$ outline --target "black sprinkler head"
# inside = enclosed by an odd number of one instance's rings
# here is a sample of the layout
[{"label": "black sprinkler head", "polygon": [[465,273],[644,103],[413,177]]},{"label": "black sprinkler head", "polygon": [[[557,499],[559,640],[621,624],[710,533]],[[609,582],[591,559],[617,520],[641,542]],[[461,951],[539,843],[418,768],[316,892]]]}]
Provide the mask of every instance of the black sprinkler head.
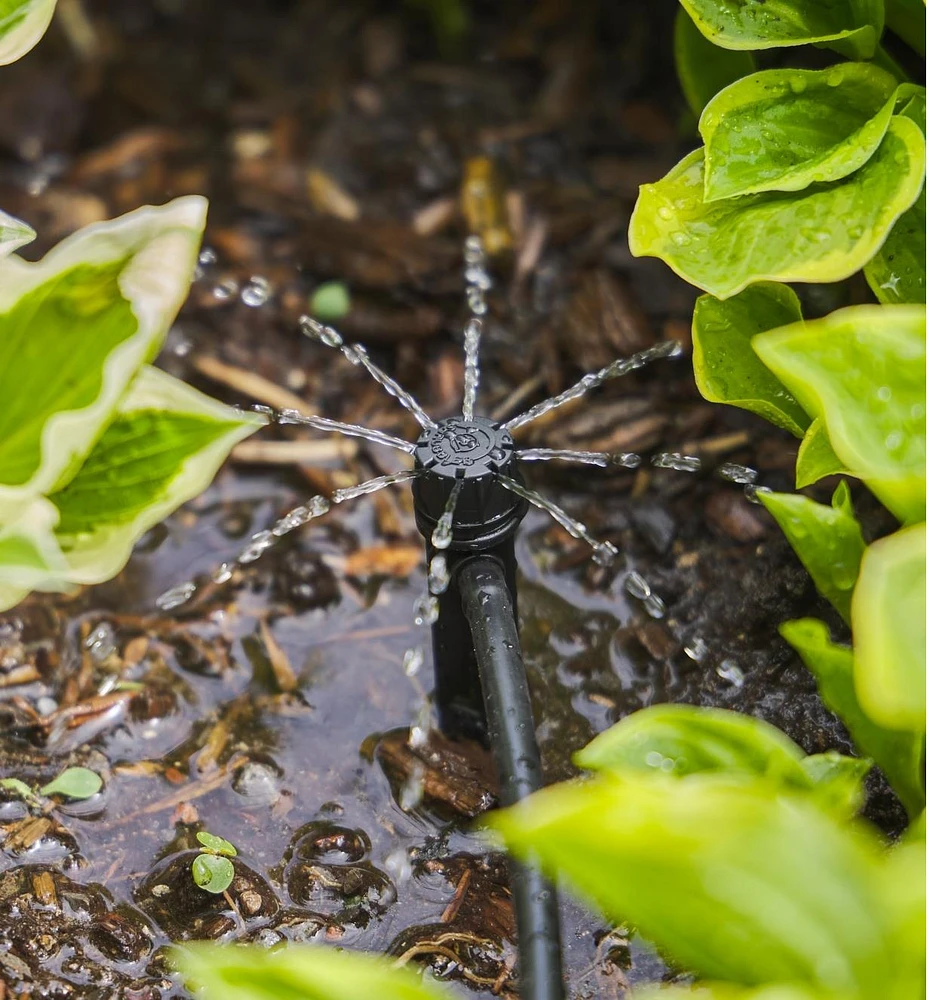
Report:
[{"label": "black sprinkler head", "polygon": [[453,521],[452,550],[485,550],[508,538],[515,532],[527,509],[526,501],[502,486],[497,477],[501,474],[520,482],[513,439],[508,431],[488,418],[477,416],[468,422],[461,415],[440,420],[433,428],[424,430],[417,443],[414,455],[416,467],[427,472],[413,481],[416,523],[421,533],[430,538],[456,485],[460,483]]}]

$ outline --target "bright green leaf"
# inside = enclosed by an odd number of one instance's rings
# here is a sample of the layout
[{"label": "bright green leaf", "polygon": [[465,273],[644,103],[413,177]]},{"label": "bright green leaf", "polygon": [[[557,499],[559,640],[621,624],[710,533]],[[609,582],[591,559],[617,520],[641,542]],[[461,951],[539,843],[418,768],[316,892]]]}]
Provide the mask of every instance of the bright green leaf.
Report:
[{"label": "bright green leaf", "polygon": [[923,730],[925,726],[925,685],[927,633],[925,626],[925,607],[927,603],[927,568],[926,564],[927,528],[921,523],[876,541],[865,551],[852,606],[856,688],[861,706],[872,719],[891,729]]},{"label": "bright green leaf", "polygon": [[860,706],[854,684],[853,652],[849,648],[832,643],[826,625],[820,621],[808,618],[787,622],[780,626],[781,634],[797,652],[814,675],[824,704],[843,720],[859,751],[874,760],[884,773],[911,816],[916,816],[923,810],[925,801],[922,771],[924,744],[924,733],[908,733],[884,728],[869,718]]},{"label": "bright green leaf", "polygon": [[694,374],[699,391],[707,400],[730,404],[753,412],[800,437],[810,420],[795,398],[758,358],[750,343],[755,334],[801,319],[801,308],[797,296],[788,286],[771,282],[759,282],[723,301],[708,295],[700,296],[695,305],[692,330]]},{"label": "bright green leaf", "polygon": [[110,222],[89,226],[65,240],[35,264],[11,255],[0,261],[0,383],[4,388],[4,404],[0,411],[0,501],[18,500],[65,484],[96,440],[140,365],[155,354],[189,287],[205,217],[205,199],[191,195],[159,208],[146,207]]},{"label": "bright green leaf", "polygon": [[660,704],[636,711],[600,734],[573,757],[578,766],[591,770],[620,772],[628,768],[652,774],[668,774],[678,778],[709,771],[767,777],[778,783],[806,788],[810,783],[800,765],[805,753],[781,731],[759,719],[728,710],[704,708],[683,704]]},{"label": "bright green leaf", "polygon": [[234,867],[231,861],[226,857],[204,853],[196,856],[192,864],[192,876],[197,886],[211,893],[220,894],[226,891],[234,879]]},{"label": "bright green leaf", "polygon": [[847,475],[851,474],[834,452],[830,443],[823,420],[815,419],[808,428],[800,446],[796,461],[795,475],[796,479],[796,489],[802,489],[827,476],[839,474]]},{"label": "bright green leaf", "polygon": [[[880,250],[865,267],[864,273],[870,287],[880,302],[887,304],[925,303],[925,271],[927,267],[925,247],[925,229],[927,225],[927,208],[925,204],[925,192],[922,188],[919,196],[911,207],[899,217]],[[924,89],[903,85],[898,92],[910,90],[916,91],[900,112],[918,125],[922,132],[926,134]]]},{"label": "bright green leaf", "polygon": [[69,767],[62,772],[53,780],[40,789],[41,794],[48,796],[58,795],[77,800],[89,799],[101,789],[103,782],[99,774],[85,767]]},{"label": "bright green leaf", "polygon": [[712,97],[725,87],[756,69],[755,60],[751,53],[720,50],[713,46],[696,27],[684,8],[680,7],[677,12],[674,30],[674,51],[677,74],[684,94],[694,114],[698,116]]},{"label": "bright green leaf", "polygon": [[516,856],[537,858],[548,871],[559,873],[613,919],[628,920],[683,967],[699,975],[747,984],[782,982],[833,991],[842,996],[890,996],[885,986],[892,973],[894,945],[886,931],[879,882],[879,846],[874,837],[826,814],[808,797],[773,792],[766,781],[751,782],[712,774],[693,775],[681,782],[656,779],[626,771],[619,780],[613,776],[546,789],[488,819]]},{"label": "bright green leaf", "polygon": [[14,778],[0,779],[0,787],[17,795],[21,798],[28,801],[34,798],[35,794],[32,788],[22,780]]},{"label": "bright green leaf", "polygon": [[713,43],[724,48],[753,50],[813,43],[826,44],[849,57],[868,59],[873,55],[882,31],[884,15],[881,0],[680,0],[698,27]]},{"label": "bright green leaf", "polygon": [[343,282],[331,281],[319,285],[314,291],[310,300],[309,307],[310,314],[317,319],[324,322],[332,322],[342,318],[349,312],[351,307],[350,297],[347,287]]},{"label": "bright green leaf", "polygon": [[915,823],[910,826],[901,839],[886,853],[883,869],[884,892],[889,902],[890,930],[899,944],[900,966],[898,973],[899,977],[907,974],[911,984],[906,996],[919,997],[924,995],[925,949],[925,914],[927,910],[925,903],[925,848],[922,824]]},{"label": "bright green leaf", "polygon": [[62,516],[57,532],[69,565],[69,578],[72,582],[95,583],[111,578],[126,564],[135,541],[147,530],[207,486],[233,446],[263,425],[261,417],[236,411],[204,395],[156,368],[144,366],[119,408],[119,413],[100,439],[75,478],[64,489],[50,496]]},{"label": "bright green leaf", "polygon": [[766,779],[794,792],[811,792],[823,806],[848,816],[856,812],[864,800],[861,783],[871,764],[867,761],[846,757],[834,752],[809,757],[781,731],[761,720],[732,711],[679,704],[662,704],[637,711],[606,730],[573,757],[577,765],[591,770],[613,772],[619,776],[626,770],[683,778],[696,773],[715,772]]},{"label": "bright green leaf", "polygon": [[850,817],[860,811],[865,803],[864,781],[872,766],[870,759],[845,756],[835,751],[828,751],[824,753],[807,756],[801,761],[801,766],[814,785],[815,797],[819,804],[835,812]]},{"label": "bright green leaf", "polygon": [[20,58],[33,48],[43,36],[49,24],[55,9],[56,0],[0,0],[0,66],[9,64]]},{"label": "bright green leaf", "polygon": [[925,317],[923,308],[911,306],[855,306],[833,312],[822,319],[795,324],[756,336],[752,345],[762,360],[783,382],[807,412],[824,422],[833,451],[901,520],[918,521],[924,519],[925,491]]},{"label": "bright green leaf", "polygon": [[634,1000],[842,1000],[827,992],[786,984],[778,984],[766,985],[755,988],[735,986],[729,983],[701,983],[690,987],[682,986],[664,986],[635,989],[633,995]]},{"label": "bright green leaf", "polygon": [[831,183],[813,184],[799,192],[767,192],[708,204],[704,202],[704,151],[700,149],[688,155],[658,182],[643,185],[629,225],[629,246],[635,256],[658,256],[685,280],[724,300],[763,278],[776,281],[831,282],[844,279],[860,269],[880,247],[896,219],[914,202],[920,190],[924,167],[924,143],[919,129],[909,119],[895,116],[891,121],[883,142],[867,163],[850,176]]},{"label": "bright green leaf", "polygon": [[841,482],[834,493],[830,507],[798,494],[758,493],[758,497],[777,522],[814,582],[817,589],[836,609],[849,624],[850,604],[865,546],[859,523],[855,517],[848,488],[845,482]]},{"label": "bright green leaf", "polygon": [[906,42],[923,58],[925,54],[925,7],[924,0],[885,0],[885,10],[886,26]]},{"label": "bright green leaf", "polygon": [[172,949],[172,959],[188,983],[202,988],[204,1000],[353,1000],[448,1000],[448,994],[437,985],[422,981],[420,976],[383,958],[352,951],[344,951],[318,946],[292,946],[271,950],[258,945],[224,946],[206,943],[195,943]]},{"label": "bright green leaf", "polygon": [[218,855],[223,855],[231,857],[237,856],[237,850],[232,843],[223,838],[204,831],[196,833],[196,840],[208,851]]},{"label": "bright green leaf", "polygon": [[839,180],[858,169],[872,156],[882,140],[894,108],[897,83],[891,74],[868,63],[844,63],[822,70],[773,69],[757,72],[727,87],[708,104],[698,124],[705,146],[705,203],[736,196],[767,191],[798,191],[813,183]]},{"label": "bright green leaf", "polygon": [[18,248],[34,240],[36,235],[34,230],[24,222],[0,210],[0,258],[5,257]]}]

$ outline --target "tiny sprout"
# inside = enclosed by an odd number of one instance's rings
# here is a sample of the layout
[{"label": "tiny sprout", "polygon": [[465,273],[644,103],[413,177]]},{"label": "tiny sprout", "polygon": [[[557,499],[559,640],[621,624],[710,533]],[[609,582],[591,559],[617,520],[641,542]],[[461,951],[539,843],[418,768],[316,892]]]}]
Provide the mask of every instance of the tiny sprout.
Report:
[{"label": "tiny sprout", "polygon": [[315,318],[324,322],[334,321],[342,318],[349,312],[351,307],[350,296],[347,288],[342,282],[332,281],[318,285],[311,297],[309,304],[309,311]]},{"label": "tiny sprout", "polygon": [[199,832],[195,835],[198,841],[202,846],[202,849],[205,853],[217,855],[224,855],[230,857],[237,856],[237,849],[228,841],[218,836],[205,832]]},{"label": "tiny sprout", "polygon": [[201,852],[194,860],[192,866],[192,874],[195,884],[206,891],[216,894],[224,894],[234,879],[234,868],[229,858],[237,855],[237,849],[228,840],[206,832],[197,832],[196,837],[201,846]]},{"label": "tiny sprout", "polygon": [[101,789],[103,782],[99,774],[85,767],[72,767],[64,770],[53,780],[40,788],[35,788],[18,779],[10,778],[0,780],[0,787],[9,790],[31,804],[37,804],[39,796],[51,796],[56,795],[75,800],[85,800],[90,798]]}]

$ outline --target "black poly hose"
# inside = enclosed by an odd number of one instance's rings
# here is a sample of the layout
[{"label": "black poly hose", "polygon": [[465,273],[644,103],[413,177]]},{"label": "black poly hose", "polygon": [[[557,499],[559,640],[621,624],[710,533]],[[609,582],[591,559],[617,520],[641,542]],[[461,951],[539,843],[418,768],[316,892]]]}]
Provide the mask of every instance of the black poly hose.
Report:
[{"label": "black poly hose", "polygon": [[[512,805],[541,787],[541,770],[532,712],[515,616],[502,565],[493,557],[477,556],[460,565],[458,580],[463,610],[468,621],[479,670],[491,747],[500,781],[502,805]],[[518,933],[520,1000],[562,1000],[564,994],[558,905],[555,889],[535,868],[511,861],[509,865]]]}]

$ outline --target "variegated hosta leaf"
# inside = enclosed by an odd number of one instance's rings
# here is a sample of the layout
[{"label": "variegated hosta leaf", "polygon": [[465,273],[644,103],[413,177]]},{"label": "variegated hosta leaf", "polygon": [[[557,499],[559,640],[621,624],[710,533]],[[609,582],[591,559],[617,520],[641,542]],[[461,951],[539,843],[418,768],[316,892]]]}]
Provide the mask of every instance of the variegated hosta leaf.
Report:
[{"label": "variegated hosta leaf", "polygon": [[[927,205],[923,186],[917,200],[895,223],[879,252],[866,265],[864,273],[870,287],[880,302],[887,304],[925,303],[925,228],[927,224]],[[898,91],[910,95],[899,113],[915,122],[923,133],[927,135],[925,120],[925,88],[904,84]]]},{"label": "variegated hosta leaf", "polygon": [[20,505],[0,504],[0,611],[18,604],[31,590],[67,590],[68,565],[53,532],[59,513],[52,503],[43,497],[36,497]]},{"label": "variegated hosta leaf", "polygon": [[864,480],[881,501],[903,522],[923,521],[925,504],[925,314],[922,306],[866,306],[843,308],[821,319],[793,324],[758,335],[752,342],[757,354],[794,395],[807,412],[824,423],[833,452],[853,474]]},{"label": "variegated hosta leaf", "polygon": [[870,717],[887,728],[923,731],[925,726],[925,648],[926,642],[924,609],[927,598],[927,534],[923,522],[874,542],[864,554],[852,606],[856,689],[863,708]]},{"label": "variegated hosta leaf", "polygon": [[883,0],[680,0],[698,27],[716,45],[726,48],[751,50],[808,44],[824,44],[851,58],[871,59],[881,34],[884,20]]},{"label": "variegated hosta leaf", "polygon": [[55,9],[56,0],[0,0],[0,65],[6,65],[19,59],[35,46],[44,34],[50,22]]},{"label": "variegated hosta leaf", "polygon": [[258,415],[242,413],[213,400],[158,369],[147,366],[141,370],[115,416],[76,475],[63,489],[49,496],[61,516],[56,530],[68,563],[68,580],[77,583],[99,583],[117,574],[126,563],[135,542],[144,532],[207,487],[233,446],[265,424]]},{"label": "variegated hosta leaf", "polygon": [[36,235],[35,231],[24,222],[0,210],[0,260],[20,247],[33,241]]},{"label": "variegated hosta leaf", "polygon": [[883,138],[893,112],[897,82],[891,74],[869,63],[845,63],[823,70],[774,69],[757,72],[728,86],[706,106],[698,126],[705,144],[705,202],[765,191],[797,191],[812,183],[838,180],[858,169],[873,155]]},{"label": "variegated hosta leaf", "polygon": [[914,202],[922,186],[924,166],[924,142],[920,130],[907,117],[893,117],[881,145],[861,168],[841,180],[813,185],[796,192],[767,192],[711,203],[704,202],[704,150],[693,151],[657,183],[643,185],[629,227],[629,245],[634,256],[658,256],[684,279],[722,300],[761,280],[817,282],[839,281],[860,270],[881,246],[897,218]]},{"label": "variegated hosta leaf", "polygon": [[0,410],[0,502],[20,500],[61,487],[74,474],[100,434],[141,364],[155,355],[188,290],[205,221],[206,199],[190,195],[161,207],[146,207],[114,220],[86,227],[61,243],[35,264],[13,256],[0,261],[0,390],[4,403]]}]

